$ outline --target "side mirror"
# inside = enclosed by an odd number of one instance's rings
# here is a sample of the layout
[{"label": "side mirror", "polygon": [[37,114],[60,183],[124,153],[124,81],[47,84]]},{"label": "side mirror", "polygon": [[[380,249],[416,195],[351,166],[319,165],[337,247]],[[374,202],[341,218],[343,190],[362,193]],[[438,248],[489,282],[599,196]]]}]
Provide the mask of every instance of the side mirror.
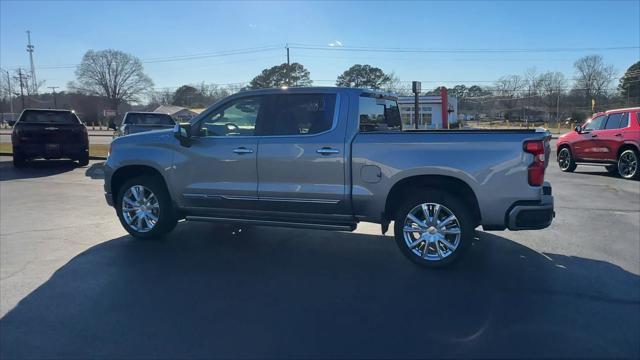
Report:
[{"label": "side mirror", "polygon": [[581,133],[582,131],[582,127],[579,125],[575,127],[575,131],[578,133]]},{"label": "side mirror", "polygon": [[175,124],[173,131],[174,135],[179,141],[182,146],[186,147],[190,147],[191,143],[191,125],[192,124],[188,123]]},{"label": "side mirror", "polygon": [[110,122],[108,125],[108,128],[115,131],[116,129],[117,131],[117,127],[115,123],[114,122]]}]

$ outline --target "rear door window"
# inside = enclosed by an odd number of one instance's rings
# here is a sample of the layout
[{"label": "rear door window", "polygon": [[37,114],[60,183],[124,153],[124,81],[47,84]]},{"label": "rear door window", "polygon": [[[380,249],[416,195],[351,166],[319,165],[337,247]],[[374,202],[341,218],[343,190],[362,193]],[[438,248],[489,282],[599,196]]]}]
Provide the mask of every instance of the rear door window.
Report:
[{"label": "rear door window", "polygon": [[605,126],[604,129],[617,129],[621,128],[621,121],[623,117],[624,113],[614,113],[616,114],[611,114],[609,115]]},{"label": "rear door window", "polygon": [[22,123],[31,123],[54,124],[79,124],[80,122],[76,115],[69,111],[42,111],[26,110],[22,115],[19,121]]},{"label": "rear door window", "polygon": [[360,132],[393,131],[401,131],[401,119],[398,105],[396,100],[365,96],[361,96],[359,103],[359,126]]},{"label": "rear door window", "polygon": [[271,105],[268,113],[264,115],[265,122],[263,135],[311,135],[321,133],[329,130],[333,127],[336,105],[336,94],[285,94],[270,97],[271,101]]}]

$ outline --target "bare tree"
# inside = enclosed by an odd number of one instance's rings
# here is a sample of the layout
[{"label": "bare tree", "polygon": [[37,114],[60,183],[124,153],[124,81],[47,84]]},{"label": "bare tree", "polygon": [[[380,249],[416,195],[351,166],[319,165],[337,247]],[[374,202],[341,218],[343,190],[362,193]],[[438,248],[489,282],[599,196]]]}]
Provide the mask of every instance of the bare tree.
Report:
[{"label": "bare tree", "polygon": [[162,105],[167,105],[172,104],[174,92],[169,89],[165,88],[164,89],[156,91],[151,91],[150,94],[150,99],[151,103]]},{"label": "bare tree", "polygon": [[135,102],[139,100],[139,96],[146,93],[153,85],[152,80],[144,73],[141,61],[132,55],[117,50],[109,49],[98,51],[90,50],[85,53],[81,63],[75,71],[77,83],[72,83],[68,86],[83,93],[107,97],[117,113],[118,105],[124,102]]},{"label": "bare tree", "polygon": [[567,81],[564,75],[560,72],[545,72],[538,77],[538,83],[540,90],[541,99],[543,104],[546,108],[550,118],[552,113],[555,114],[554,118],[559,119],[560,115],[559,113],[558,115],[560,98],[566,91],[567,85]]},{"label": "bare tree", "polygon": [[575,73],[575,89],[581,91],[588,100],[596,96],[606,95],[608,87],[612,82],[615,72],[613,66],[604,64],[602,57],[599,55],[589,55],[579,59],[574,63]]}]

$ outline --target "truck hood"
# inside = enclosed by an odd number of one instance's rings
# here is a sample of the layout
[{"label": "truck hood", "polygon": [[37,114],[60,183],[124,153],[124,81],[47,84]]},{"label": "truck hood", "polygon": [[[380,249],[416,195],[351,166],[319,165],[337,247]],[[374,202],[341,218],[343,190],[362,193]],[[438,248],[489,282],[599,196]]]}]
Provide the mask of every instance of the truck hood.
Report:
[{"label": "truck hood", "polygon": [[164,141],[169,137],[173,137],[173,129],[162,129],[164,130],[149,131],[136,133],[118,137],[113,140],[112,145],[126,144],[147,143],[155,142]]}]

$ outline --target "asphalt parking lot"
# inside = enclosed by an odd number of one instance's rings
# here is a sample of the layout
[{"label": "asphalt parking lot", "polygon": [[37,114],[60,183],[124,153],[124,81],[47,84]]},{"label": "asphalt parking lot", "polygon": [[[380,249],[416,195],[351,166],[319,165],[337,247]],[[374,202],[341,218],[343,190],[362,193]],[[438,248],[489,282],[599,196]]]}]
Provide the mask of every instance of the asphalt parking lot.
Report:
[{"label": "asphalt parking lot", "polygon": [[14,170],[8,157],[0,157],[0,358],[76,358],[315,357],[366,358],[467,357],[640,357],[640,183],[607,175],[601,167],[579,166],[575,174],[560,173],[553,157],[547,173],[555,195],[557,216],[551,227],[540,232],[477,232],[477,239],[464,259],[450,268],[436,271],[418,268],[402,257],[391,237],[379,235],[379,227],[365,223],[352,233],[257,227],[236,235],[224,227],[206,223],[183,223],[163,241],[138,241],[128,237],[103,199],[100,163],[93,160],[89,167],[78,168],[64,161],[34,163],[26,169]]}]

